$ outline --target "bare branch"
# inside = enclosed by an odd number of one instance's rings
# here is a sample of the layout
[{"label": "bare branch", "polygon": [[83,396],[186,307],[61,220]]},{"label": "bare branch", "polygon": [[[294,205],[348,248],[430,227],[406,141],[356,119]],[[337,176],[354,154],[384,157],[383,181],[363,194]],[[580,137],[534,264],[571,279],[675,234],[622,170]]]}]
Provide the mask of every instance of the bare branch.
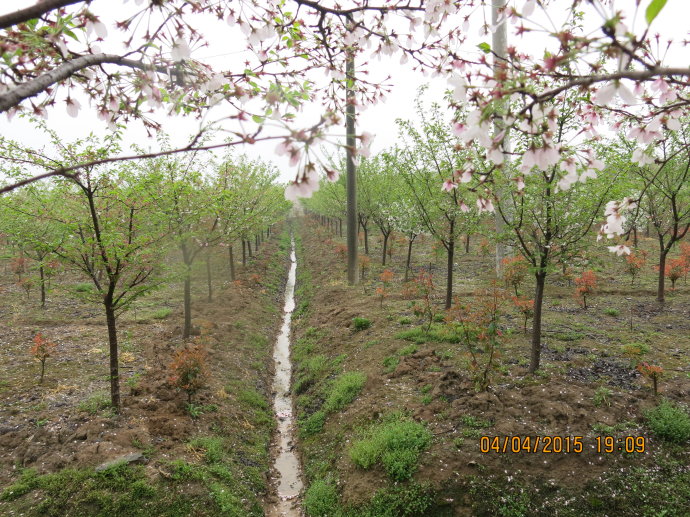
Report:
[{"label": "bare branch", "polygon": [[77,3],[82,3],[89,4],[92,0],[43,0],[32,6],[22,9],[0,16],[0,29],[6,29],[10,27],[41,16],[53,10]]}]

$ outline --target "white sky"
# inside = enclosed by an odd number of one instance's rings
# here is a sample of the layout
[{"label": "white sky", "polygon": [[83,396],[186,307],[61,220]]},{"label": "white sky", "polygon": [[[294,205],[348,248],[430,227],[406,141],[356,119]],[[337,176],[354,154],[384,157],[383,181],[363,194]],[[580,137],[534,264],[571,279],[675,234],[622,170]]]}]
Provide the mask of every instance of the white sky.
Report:
[{"label": "white sky", "polygon": [[[369,67],[385,75],[391,74],[394,87],[385,103],[373,106],[358,114],[358,132],[367,131],[376,136],[372,150],[377,152],[394,144],[397,138],[396,118],[414,118],[413,104],[417,89],[421,84],[430,83],[431,87],[426,98],[440,101],[447,82],[442,79],[432,79],[399,64],[399,54],[390,58],[385,58]],[[227,52],[234,42],[244,47],[244,42],[239,32],[231,36],[231,31],[224,23],[222,28],[209,21],[206,37],[211,45],[207,48],[193,49],[192,58],[204,58],[205,62],[225,68],[234,61],[241,63],[243,59],[242,52]],[[88,109],[88,100],[81,100],[82,108],[77,119],[67,116],[63,105],[49,111],[48,124],[68,140],[84,137],[91,131],[102,135],[107,129],[103,121],[98,120],[93,110]],[[682,0],[669,0],[667,6],[654,23],[652,29],[661,32],[664,38],[673,37],[677,42],[686,37],[687,29],[685,14]],[[5,117],[0,117],[0,134],[36,146],[45,145],[45,139],[26,122],[16,117],[9,123]],[[272,161],[280,168],[282,182],[294,178],[295,169],[288,166],[287,161],[273,153],[277,141],[237,147],[237,151]],[[154,117],[163,123],[164,130],[171,135],[172,144],[185,145],[190,135],[196,133],[199,124],[194,120],[177,117],[166,117],[161,115]],[[101,15],[109,30],[109,37],[118,44],[122,35],[113,28],[114,20],[123,18],[121,1],[105,0],[95,0],[92,4],[92,11]],[[156,141],[148,138],[140,122],[132,122],[127,129],[125,145],[135,142],[144,147],[156,148]],[[474,24],[469,28],[470,41],[467,45],[467,52],[476,53],[476,43],[482,41],[490,42],[490,35],[479,37],[478,32],[480,23]],[[321,110],[319,106],[313,104],[304,106],[303,117],[305,127],[317,121]],[[24,0],[10,3],[4,0],[0,6],[0,13],[29,5],[34,2]],[[645,25],[643,14],[649,0],[642,0],[642,8],[635,25],[636,33]],[[557,17],[559,3],[570,4],[568,0],[550,2],[549,16]],[[616,1],[617,8],[629,7],[628,11],[632,16],[635,0]],[[688,60],[683,52],[672,64],[689,66]],[[510,37],[513,27],[509,25],[509,44],[534,45]],[[531,51],[536,52],[544,46],[542,38]],[[514,5],[521,10],[524,0],[515,0]],[[132,1],[124,7],[134,6]]]}]

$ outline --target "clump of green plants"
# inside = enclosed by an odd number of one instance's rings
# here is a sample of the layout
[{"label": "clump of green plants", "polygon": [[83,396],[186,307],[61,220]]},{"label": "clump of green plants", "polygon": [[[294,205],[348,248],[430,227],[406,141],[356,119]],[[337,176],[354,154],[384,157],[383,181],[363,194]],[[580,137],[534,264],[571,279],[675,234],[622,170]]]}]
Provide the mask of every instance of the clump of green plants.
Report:
[{"label": "clump of green plants", "polygon": [[643,360],[644,356],[650,352],[650,348],[647,344],[643,343],[628,343],[630,344],[623,345],[621,349],[623,355],[630,360],[632,368],[635,368]]},{"label": "clump of green plants", "polygon": [[409,479],[416,471],[418,466],[419,455],[430,446],[432,434],[424,425],[404,418],[399,415],[394,415],[386,421],[372,427],[365,438],[354,442],[350,450],[350,457],[355,464],[364,469],[369,469],[376,465],[381,465],[393,480],[402,481]]},{"label": "clump of green plants", "polygon": [[606,315],[610,316],[615,317],[619,316],[620,312],[618,309],[614,308],[607,308],[603,311]]},{"label": "clump of green plants", "polygon": [[339,376],[333,383],[324,404],[323,409],[327,412],[331,412],[339,410],[352,402],[360,393],[366,381],[366,375],[361,372],[346,372]]},{"label": "clump of green plants", "polygon": [[327,517],[333,515],[334,510],[338,507],[338,495],[336,486],[330,478],[313,481],[307,490],[304,496],[304,507],[307,513],[311,517]]},{"label": "clump of green plants", "polygon": [[319,410],[314,413],[307,418],[300,421],[300,435],[304,438],[321,432],[324,427],[327,415],[325,411]]},{"label": "clump of green plants", "polygon": [[397,367],[400,361],[399,356],[389,356],[383,359],[383,364],[385,373],[390,373],[394,371]]},{"label": "clump of green plants", "polygon": [[406,316],[404,317],[399,318],[398,323],[402,325],[409,325],[412,323],[412,319],[409,317]]},{"label": "clump of green plants", "polygon": [[404,347],[398,351],[398,355],[401,356],[405,356],[410,355],[415,353],[419,350],[418,349],[417,345],[413,343]]},{"label": "clump of green plants", "polygon": [[79,410],[84,411],[92,415],[96,414],[103,410],[111,408],[111,401],[109,395],[105,392],[96,392],[85,400],[80,402],[77,406]]},{"label": "clump of green plants", "polygon": [[690,415],[683,409],[666,400],[664,400],[656,407],[646,412],[645,417],[647,424],[654,434],[665,441],[678,444],[682,444],[690,440]]},{"label": "clump of green plants", "polygon": [[172,309],[168,308],[162,308],[157,310],[151,314],[151,318],[160,320],[165,319],[173,313]]},{"label": "clump of green plants", "polygon": [[605,386],[600,386],[595,392],[593,399],[594,405],[598,407],[603,405],[610,406],[611,404],[610,400],[609,400],[612,395],[612,390]]},{"label": "clump of green plants", "polygon": [[371,327],[371,320],[361,317],[356,317],[352,319],[353,325],[354,332],[355,331],[362,331],[367,329]]}]

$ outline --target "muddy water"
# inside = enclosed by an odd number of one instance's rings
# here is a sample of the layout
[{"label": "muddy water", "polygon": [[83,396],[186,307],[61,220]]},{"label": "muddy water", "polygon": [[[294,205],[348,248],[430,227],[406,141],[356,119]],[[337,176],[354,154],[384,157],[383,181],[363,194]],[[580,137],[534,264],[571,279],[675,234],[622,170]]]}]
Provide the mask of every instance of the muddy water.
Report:
[{"label": "muddy water", "polygon": [[290,356],[290,333],[292,313],[295,307],[294,294],[296,275],[296,260],[294,239],[292,239],[291,262],[285,294],[284,317],[280,333],[275,344],[274,353],[275,376],[273,386],[274,397],[273,405],[278,423],[278,427],[273,444],[274,462],[273,466],[274,484],[274,497],[266,512],[267,517],[298,517],[302,515],[298,500],[303,487],[299,458],[294,450],[294,423],[290,390],[292,367]]}]

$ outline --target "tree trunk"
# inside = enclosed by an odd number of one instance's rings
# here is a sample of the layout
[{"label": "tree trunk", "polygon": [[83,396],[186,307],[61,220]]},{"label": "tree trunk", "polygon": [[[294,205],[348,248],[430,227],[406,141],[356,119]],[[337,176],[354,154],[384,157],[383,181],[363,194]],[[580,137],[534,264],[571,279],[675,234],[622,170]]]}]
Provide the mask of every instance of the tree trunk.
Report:
[{"label": "tree trunk", "polygon": [[[253,256],[251,245],[251,240],[248,239],[247,241],[247,245],[248,255],[250,258]],[[255,250],[256,252],[256,249]]]},{"label": "tree trunk", "polygon": [[230,278],[232,282],[236,279],[235,272],[235,266],[234,261],[233,248],[232,243],[230,243],[228,248],[230,273]]},{"label": "tree trunk", "polygon": [[453,286],[453,269],[454,261],[455,243],[453,231],[454,231],[454,223],[451,221],[450,230],[451,232],[449,241],[447,247],[447,280],[446,293],[445,308],[450,309],[452,304]]},{"label": "tree trunk", "polygon": [[383,248],[382,261],[382,265],[385,266],[386,264],[386,256],[388,239],[389,235],[382,232],[383,234]]},{"label": "tree trunk", "polygon": [[41,261],[39,268],[40,283],[41,305],[42,308],[45,308],[46,304],[46,294],[45,275],[43,263]]},{"label": "tree trunk", "polygon": [[369,255],[368,235],[368,230],[366,226],[363,226],[364,236],[365,254],[368,255]]},{"label": "tree trunk", "polygon": [[357,240],[357,224],[358,220],[357,201],[357,183],[355,159],[356,145],[355,117],[356,113],[355,104],[355,62],[354,53],[349,49],[346,53],[346,90],[345,94],[346,106],[346,206],[347,231],[346,242],[347,246],[348,280],[349,285],[355,285],[359,283],[358,253]]},{"label": "tree trunk", "polygon": [[342,219],[343,218],[339,218],[338,220],[339,230],[339,237],[342,238],[343,236]]},{"label": "tree trunk", "polygon": [[529,373],[533,373],[539,368],[541,347],[541,332],[542,314],[543,298],[545,283],[546,273],[542,271],[535,274],[535,286],[534,309],[531,350],[531,355],[529,369]]},{"label": "tree trunk", "polygon": [[246,266],[246,243],[244,239],[242,239],[242,265],[245,266]]},{"label": "tree trunk", "polygon": [[41,370],[40,375],[39,384],[43,384],[42,383],[44,379],[45,365],[45,357],[42,361],[41,359]]},{"label": "tree trunk", "polygon": [[409,239],[408,242],[408,248],[406,262],[405,276],[404,281],[407,282],[409,277],[409,273],[411,261],[411,257],[413,242],[414,239]]},{"label": "tree trunk", "polygon": [[633,245],[636,249],[638,246],[638,235],[636,227],[633,227]]},{"label": "tree trunk", "polygon": [[208,286],[208,302],[212,302],[213,298],[212,278],[211,263],[211,254],[210,249],[207,251],[206,260],[207,286]]},{"label": "tree trunk", "polygon": [[188,263],[186,274],[184,280],[184,318],[183,339],[188,339],[191,335],[191,267]]},{"label": "tree trunk", "polygon": [[115,312],[111,299],[113,295],[108,295],[104,301],[104,306],[106,315],[108,334],[110,365],[110,369],[111,403],[114,409],[119,413],[120,407],[119,369],[118,354],[118,345]]},{"label": "tree trunk", "polygon": [[469,254],[470,250],[470,233],[466,234],[465,243],[465,253],[468,254]]},{"label": "tree trunk", "polygon": [[657,290],[657,301],[661,303],[665,303],[665,267],[668,251],[662,247],[660,252],[659,261],[658,285]]}]

